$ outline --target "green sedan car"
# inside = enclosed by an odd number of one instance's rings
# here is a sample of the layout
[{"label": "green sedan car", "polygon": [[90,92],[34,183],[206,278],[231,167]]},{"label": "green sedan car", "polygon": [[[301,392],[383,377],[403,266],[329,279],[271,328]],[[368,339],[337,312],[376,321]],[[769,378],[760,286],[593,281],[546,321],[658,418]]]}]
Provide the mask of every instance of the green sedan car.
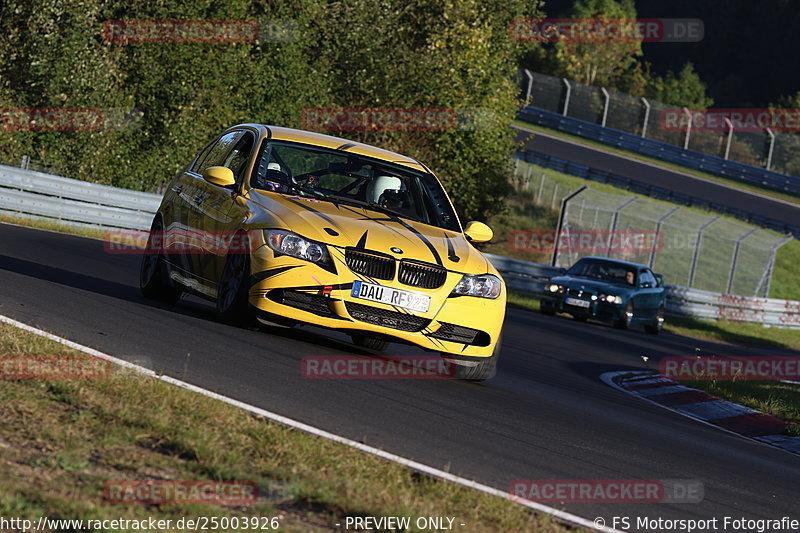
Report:
[{"label": "green sedan car", "polygon": [[540,306],[541,312],[550,315],[560,312],[571,314],[575,319],[584,320],[591,318],[611,322],[622,330],[636,324],[644,325],[646,332],[658,334],[663,326],[666,299],[663,276],[653,273],[648,266],[620,260],[598,257],[584,257],[562,274],[552,278],[546,283]]}]

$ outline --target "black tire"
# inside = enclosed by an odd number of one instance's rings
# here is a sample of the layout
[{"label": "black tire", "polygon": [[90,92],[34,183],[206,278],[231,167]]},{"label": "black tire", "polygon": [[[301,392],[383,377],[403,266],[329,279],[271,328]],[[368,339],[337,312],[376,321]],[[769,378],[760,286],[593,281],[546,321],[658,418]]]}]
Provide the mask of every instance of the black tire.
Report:
[{"label": "black tire", "polygon": [[652,324],[645,325],[645,331],[648,333],[657,335],[661,332],[663,325],[665,310],[662,305],[658,310]]},{"label": "black tire", "polygon": [[572,318],[577,321],[581,322],[585,322],[589,319],[588,318],[587,316],[577,315],[572,315]]},{"label": "black tire", "polygon": [[544,301],[540,301],[540,312],[545,315],[550,316],[556,315],[555,314],[555,310],[550,304],[546,304]]},{"label": "black tire", "polygon": [[626,330],[630,328],[631,324],[634,314],[634,309],[633,302],[629,300],[621,317],[617,321],[615,325],[618,329]]},{"label": "black tire", "polygon": [[250,256],[248,252],[240,250],[234,253],[228,254],[224,269],[218,284],[216,307],[217,314],[222,321],[228,324],[245,328],[251,328],[257,325],[255,310],[249,304],[250,274]]},{"label": "black tire", "polygon": [[163,224],[158,214],[152,224],[147,244],[140,267],[140,289],[143,296],[149,299],[172,304],[178,301],[183,291],[174,287],[169,280],[167,269],[160,244],[156,245],[153,241],[153,235],[157,236],[159,242],[163,243]]},{"label": "black tire", "polygon": [[357,335],[353,334],[351,338],[354,344],[359,347],[377,351],[384,351],[390,344],[388,341],[363,335]]},{"label": "black tire", "polygon": [[[502,334],[496,344],[492,355],[474,366],[462,366],[449,361],[451,377],[455,379],[478,382],[487,380],[495,376],[497,363],[501,349],[502,339]],[[442,353],[442,357],[448,359],[448,354]]]}]

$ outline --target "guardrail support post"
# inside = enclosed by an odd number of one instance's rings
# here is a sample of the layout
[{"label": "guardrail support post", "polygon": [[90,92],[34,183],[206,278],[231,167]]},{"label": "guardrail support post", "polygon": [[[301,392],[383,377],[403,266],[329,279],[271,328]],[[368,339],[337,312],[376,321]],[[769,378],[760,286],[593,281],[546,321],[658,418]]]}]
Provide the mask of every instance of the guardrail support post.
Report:
[{"label": "guardrail support post", "polygon": [[562,80],[566,88],[564,103],[562,111],[562,116],[567,116],[568,109],[571,93],[571,85],[568,79],[562,77]]},{"label": "guardrail support post", "polygon": [[643,97],[640,98],[642,102],[645,107],[645,114],[643,120],[642,126],[641,137],[645,138],[647,129],[650,112],[651,107],[647,99]]},{"label": "guardrail support post", "polygon": [[750,235],[758,229],[754,227],[742,235],[738,238],[735,244],[731,262],[731,268],[729,274],[726,292],[728,294],[732,294],[732,290],[733,282],[735,274],[741,242]]},{"label": "guardrail support post", "polygon": [[770,137],[770,141],[766,165],[766,170],[770,170],[772,161],[775,142],[776,135],[772,132],[770,128],[766,128],[766,132]]},{"label": "guardrail support post", "polygon": [[601,123],[601,126],[604,127],[606,126],[607,117],[610,101],[610,97],[609,93],[606,88],[602,87],[600,89],[604,96],[604,106]]},{"label": "guardrail support post", "polygon": [[702,236],[706,228],[714,222],[719,219],[719,216],[714,216],[698,229],[696,242],[689,274],[688,286],[692,289],[698,259]]},{"label": "guardrail support post", "polygon": [[551,260],[551,266],[556,266],[556,262],[558,254],[560,235],[562,230],[568,202],[589,187],[583,185],[565,197],[561,202],[561,208],[555,238],[553,253]]},{"label": "guardrail support post", "polygon": [[29,168],[30,158],[31,157],[27,155],[23,155],[21,159],[21,161],[20,168],[26,170]]},{"label": "guardrail support post", "polygon": [[681,208],[677,206],[675,206],[666,213],[660,217],[656,222],[656,226],[655,231],[656,231],[655,240],[651,249],[648,261],[648,265],[651,269],[653,268],[656,252],[656,248],[659,242],[661,233],[660,234],[662,222]]},{"label": "guardrail support post", "polygon": [[728,128],[726,146],[724,156],[724,160],[728,160],[732,140],[733,132],[733,126],[731,121],[727,118],[725,118],[725,122]]}]

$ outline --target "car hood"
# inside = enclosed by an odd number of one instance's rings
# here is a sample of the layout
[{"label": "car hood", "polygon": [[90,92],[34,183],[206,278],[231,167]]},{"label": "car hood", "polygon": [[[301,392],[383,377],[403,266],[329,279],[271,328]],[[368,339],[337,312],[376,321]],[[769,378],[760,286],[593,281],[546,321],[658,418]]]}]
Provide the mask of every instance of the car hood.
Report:
[{"label": "car hood", "polygon": [[550,283],[557,284],[570,288],[582,289],[594,292],[616,295],[621,295],[628,294],[634,291],[634,287],[625,285],[597,280],[593,280],[588,278],[565,275],[550,278]]},{"label": "car hood", "polygon": [[251,219],[246,222],[251,227],[270,227],[289,230],[308,238],[339,247],[356,247],[380,252],[402,259],[412,259],[441,265],[451,271],[478,274],[496,272],[483,255],[472,246],[461,233],[431,226],[381,212],[350,205],[334,203],[310,198],[251,190],[247,195],[252,204]]}]

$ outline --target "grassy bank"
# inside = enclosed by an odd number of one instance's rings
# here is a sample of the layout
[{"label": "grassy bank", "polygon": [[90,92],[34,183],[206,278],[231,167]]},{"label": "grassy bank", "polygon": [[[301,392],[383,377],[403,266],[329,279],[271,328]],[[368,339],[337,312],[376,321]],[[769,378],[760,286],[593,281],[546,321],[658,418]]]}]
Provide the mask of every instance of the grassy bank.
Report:
[{"label": "grassy bank", "polygon": [[[264,420],[228,405],[156,380],[119,370],[102,379],[0,379],[0,464],[0,515],[37,520],[39,516],[69,519],[155,518],[176,520],[181,517],[216,516],[240,517],[255,516],[278,517],[283,531],[331,531],[348,516],[450,516],[467,525],[469,531],[567,531],[564,527],[505,500],[429,478],[348,447]],[[254,484],[259,487],[259,500],[231,506],[175,503],[142,505],[113,503],[104,498],[104,485],[125,480],[207,480]],[[65,346],[0,323],[0,358],[40,356],[79,356]]]},{"label": "grassy bank", "polygon": [[800,205],[797,196],[752,184],[742,182],[686,167],[615,147],[595,141],[553,129],[519,120],[514,120],[513,125],[523,128],[583,145],[610,153],[620,155],[643,162],[715,182],[731,187]]}]

